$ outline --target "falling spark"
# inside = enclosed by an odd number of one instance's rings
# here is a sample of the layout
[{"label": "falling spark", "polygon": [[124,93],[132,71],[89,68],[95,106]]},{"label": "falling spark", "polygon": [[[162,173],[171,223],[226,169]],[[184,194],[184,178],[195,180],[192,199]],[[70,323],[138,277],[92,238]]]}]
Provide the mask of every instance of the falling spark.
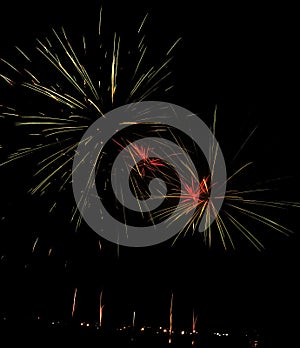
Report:
[{"label": "falling spark", "polygon": [[102,327],[103,314],[103,310],[104,306],[102,303],[102,298],[103,292],[102,290],[100,294],[99,305],[99,326]]},{"label": "falling spark", "polygon": [[169,319],[169,339],[168,341],[170,345],[172,343],[172,339],[173,323],[173,294],[172,292],[170,304]]},{"label": "falling spark", "polygon": [[134,329],[135,325],[136,314],[134,310],[133,313],[132,326]]},{"label": "falling spark", "polygon": [[198,317],[196,316],[195,315],[194,310],[193,308],[192,319],[192,333],[196,333],[196,325]]},{"label": "falling spark", "polygon": [[34,253],[36,246],[39,240],[39,237],[37,237],[33,245],[32,249],[32,253]]},{"label": "falling spark", "polygon": [[76,305],[77,289],[78,288],[75,288],[73,298],[72,313],[71,315],[73,319],[75,313]]}]

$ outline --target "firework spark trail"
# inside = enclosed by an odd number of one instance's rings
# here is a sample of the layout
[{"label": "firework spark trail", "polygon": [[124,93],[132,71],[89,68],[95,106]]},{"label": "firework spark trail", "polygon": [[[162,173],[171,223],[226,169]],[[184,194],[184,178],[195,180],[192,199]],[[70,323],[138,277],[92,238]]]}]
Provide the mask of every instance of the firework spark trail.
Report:
[{"label": "firework spark trail", "polygon": [[102,327],[103,314],[103,310],[104,306],[102,303],[102,301],[103,291],[100,292],[99,303],[99,326]]},{"label": "firework spark trail", "polygon": [[32,249],[32,253],[34,253],[35,250],[38,242],[39,241],[39,237],[37,237],[33,245]]},{"label": "firework spark trail", "polygon": [[[193,335],[197,333],[196,330],[196,326],[198,317],[196,316],[195,315],[194,309],[193,308],[192,317],[192,333]],[[193,336],[192,339],[191,344],[194,345],[195,345],[195,340]]]},{"label": "firework spark trail", "polygon": [[75,288],[73,298],[72,310],[71,317],[74,318],[74,316],[76,308],[76,304],[77,292],[77,288]]},{"label": "firework spark trail", "polygon": [[195,316],[195,313],[193,308],[192,317],[192,333],[196,333],[196,325],[198,318],[199,317]]},{"label": "firework spark trail", "polygon": [[168,341],[170,345],[172,342],[173,323],[173,292],[171,295],[170,307],[169,316],[169,339]]}]

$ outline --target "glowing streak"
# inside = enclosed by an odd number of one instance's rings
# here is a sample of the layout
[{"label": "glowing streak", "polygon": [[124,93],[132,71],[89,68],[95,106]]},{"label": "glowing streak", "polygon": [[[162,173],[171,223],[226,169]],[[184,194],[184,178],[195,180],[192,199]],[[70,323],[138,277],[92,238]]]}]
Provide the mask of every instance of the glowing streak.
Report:
[{"label": "glowing streak", "polygon": [[99,309],[99,326],[102,327],[103,314],[103,310],[104,306],[102,303],[102,298],[103,292],[102,290],[100,294]]},{"label": "glowing streak", "polygon": [[195,315],[194,310],[193,308],[192,319],[192,332],[195,333],[196,331],[196,325],[198,317],[196,316]]},{"label": "glowing streak", "polygon": [[39,240],[39,237],[37,237],[33,245],[32,249],[32,253],[34,253],[36,246]]},{"label": "glowing streak", "polygon": [[117,85],[117,79],[118,63],[119,57],[120,41],[120,37],[117,42],[116,32],[114,38],[113,51],[113,55],[111,73],[111,97],[112,105],[114,102],[114,96],[116,91]]},{"label": "glowing streak", "polygon": [[76,302],[77,292],[77,288],[75,288],[73,298],[72,312],[71,315],[73,319],[74,315],[76,307]]},{"label": "glowing streak", "polygon": [[172,341],[172,337],[173,325],[173,294],[172,292],[170,305],[169,318],[169,345]]}]

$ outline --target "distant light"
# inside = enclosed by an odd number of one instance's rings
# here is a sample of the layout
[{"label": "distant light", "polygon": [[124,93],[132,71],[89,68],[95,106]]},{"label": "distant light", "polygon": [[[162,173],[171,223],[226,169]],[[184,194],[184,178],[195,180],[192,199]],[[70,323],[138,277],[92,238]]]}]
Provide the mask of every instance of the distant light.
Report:
[{"label": "distant light", "polygon": [[88,327],[91,325],[88,323],[85,325]]},{"label": "distant light", "polygon": [[183,329],[181,332],[181,335],[184,335],[185,333],[185,331]]},{"label": "distant light", "polygon": [[143,326],[140,330],[140,331],[144,331],[145,329]]},{"label": "distant light", "polygon": [[163,329],[163,332],[166,333],[169,331],[167,329]]},{"label": "distant light", "polygon": [[79,324],[82,326],[84,326],[84,323],[82,322]]},{"label": "distant light", "polygon": [[159,329],[162,330],[162,327],[160,325]]}]

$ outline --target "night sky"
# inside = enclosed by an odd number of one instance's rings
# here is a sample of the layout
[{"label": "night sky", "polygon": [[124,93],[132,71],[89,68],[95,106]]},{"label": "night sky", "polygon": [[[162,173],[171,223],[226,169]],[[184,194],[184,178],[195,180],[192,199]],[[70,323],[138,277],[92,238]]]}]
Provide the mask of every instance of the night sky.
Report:
[{"label": "night sky", "polygon": [[[171,247],[172,241],[148,248],[133,248],[119,247],[100,238],[103,249],[99,250],[99,237],[84,222],[77,233],[69,222],[73,196],[59,196],[56,191],[39,198],[25,194],[32,183],[34,159],[27,159],[1,169],[0,243],[0,316],[11,318],[30,318],[37,315],[50,319],[70,319],[74,288],[78,288],[78,301],[76,315],[80,320],[97,320],[99,295],[102,289],[105,304],[104,325],[110,326],[130,322],[134,310],[138,323],[168,324],[170,296],[174,293],[174,326],[190,326],[193,307],[198,315],[198,327],[254,327],[282,337],[292,334],[299,307],[299,265],[299,209],[272,210],[269,216],[295,231],[289,238],[258,224],[243,220],[264,242],[266,249],[260,253],[239,237],[239,231],[231,230],[238,243],[236,251],[224,251],[216,232],[211,249],[207,248],[199,235],[181,238]],[[164,2],[164,7],[146,2],[135,6],[129,1],[120,4],[115,1],[105,1],[103,8],[103,28],[111,26],[125,37],[124,45],[148,11],[149,17],[145,30],[150,56],[155,60],[163,50],[178,38],[183,37],[175,52],[175,58],[171,65],[173,90],[155,96],[156,100],[170,101],[198,114],[208,125],[212,124],[214,107],[218,106],[216,135],[226,160],[228,173],[249,161],[255,162],[250,170],[237,178],[236,187],[247,189],[258,183],[275,190],[267,194],[267,198],[299,202],[298,135],[298,102],[297,85],[298,79],[296,25],[292,9],[275,7],[263,8],[252,3],[235,6],[215,7],[204,2],[194,5],[192,1],[178,2]],[[35,47],[35,37],[46,37],[52,28],[64,27],[72,36],[80,38],[81,33],[93,36],[97,30],[99,1],[77,2],[55,0],[37,5],[32,0],[25,2],[12,1],[0,6],[0,57],[14,61],[14,46],[19,46],[28,52]],[[18,144],[20,136],[14,127],[0,128],[0,144]],[[0,105],[15,101],[12,91],[1,81]],[[49,201],[57,196],[60,200],[59,211],[48,214]],[[255,126],[257,130],[233,162],[235,155]],[[28,104],[33,103],[28,94],[18,97]],[[33,254],[31,247],[38,236],[39,240]],[[50,247],[53,253],[48,256]]]}]

